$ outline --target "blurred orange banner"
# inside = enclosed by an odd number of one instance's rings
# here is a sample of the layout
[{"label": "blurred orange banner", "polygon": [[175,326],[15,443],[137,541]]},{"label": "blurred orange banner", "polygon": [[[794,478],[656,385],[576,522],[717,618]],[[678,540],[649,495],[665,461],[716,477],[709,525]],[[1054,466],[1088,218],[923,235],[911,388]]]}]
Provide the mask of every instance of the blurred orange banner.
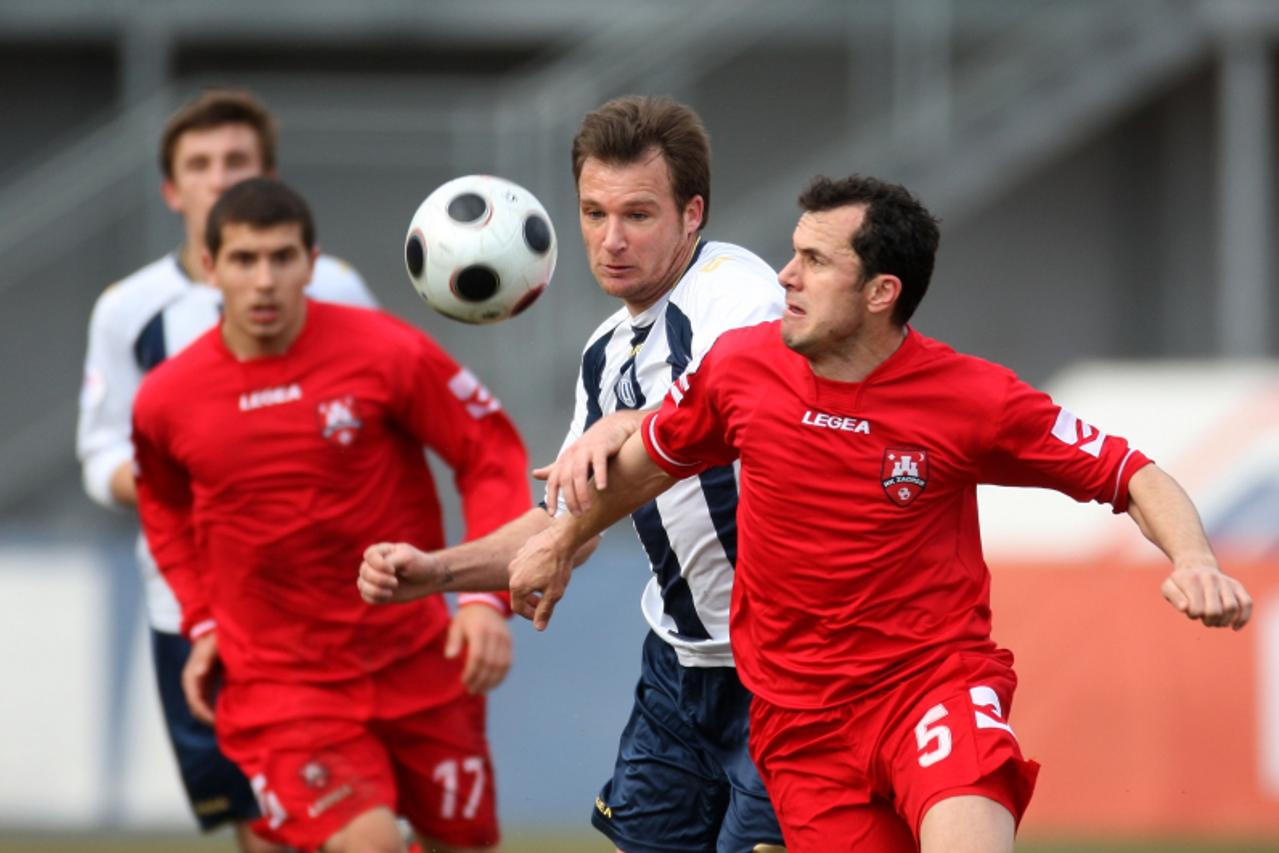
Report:
[{"label": "blurred orange banner", "polygon": [[995,640],[1015,653],[1020,684],[1009,716],[1027,756],[1042,763],[1037,791],[1021,827],[1024,837],[1154,836],[1279,837],[1279,561],[1238,565],[1223,560],[1223,567],[1246,585],[1256,601],[1252,623],[1241,632],[1206,628],[1179,615],[1163,600],[1160,589],[1168,564],[1048,565],[991,565]]}]

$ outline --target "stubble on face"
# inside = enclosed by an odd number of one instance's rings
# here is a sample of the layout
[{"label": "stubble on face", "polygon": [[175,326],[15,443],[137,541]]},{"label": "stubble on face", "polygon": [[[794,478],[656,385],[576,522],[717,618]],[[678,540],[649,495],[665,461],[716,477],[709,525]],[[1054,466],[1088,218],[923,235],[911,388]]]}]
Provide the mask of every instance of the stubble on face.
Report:
[{"label": "stubble on face", "polygon": [[602,291],[625,302],[632,313],[638,313],[657,301],[678,281],[697,241],[697,227],[700,223],[700,197],[683,210],[675,202],[668,165],[659,150],[653,149],[645,158],[629,164],[613,164],[587,157],[578,181],[580,222],[591,269]]},{"label": "stubble on face", "polygon": [[807,357],[817,357],[828,346],[839,344],[839,339],[855,336],[860,327],[861,311],[858,299],[867,281],[861,261],[851,246],[852,237],[861,228],[865,209],[857,205],[824,211],[808,211],[801,216],[793,235],[794,256],[779,276],[786,290],[786,307],[781,324],[782,341],[791,349]]}]

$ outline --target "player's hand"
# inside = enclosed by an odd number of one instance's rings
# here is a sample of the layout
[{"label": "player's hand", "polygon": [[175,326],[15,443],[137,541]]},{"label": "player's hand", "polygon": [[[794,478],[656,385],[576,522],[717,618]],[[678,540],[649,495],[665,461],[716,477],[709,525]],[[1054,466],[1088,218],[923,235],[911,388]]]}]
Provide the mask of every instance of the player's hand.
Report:
[{"label": "player's hand", "polygon": [[214,725],[214,692],[216,676],[220,667],[216,632],[210,632],[201,636],[193,641],[192,648],[182,672],[181,683],[185,698],[193,716],[198,720],[208,725]]},{"label": "player's hand", "polygon": [[560,541],[559,531],[553,526],[527,540],[509,566],[512,607],[514,612],[533,621],[535,628],[540,631],[546,629],[556,605],[563,596],[572,573],[575,549],[566,549]]},{"label": "player's hand", "polygon": [[617,454],[625,442],[638,428],[646,412],[622,411],[606,416],[595,423],[576,441],[562,452],[553,464],[533,470],[533,477],[546,481],[546,503],[553,515],[562,496],[571,514],[578,515],[590,507],[590,484],[593,476],[596,490],[603,491],[607,488],[607,475],[608,459]]},{"label": "player's hand", "polygon": [[435,554],[422,551],[406,543],[378,543],[366,549],[359,571],[357,586],[362,597],[370,604],[382,604],[407,602],[444,590],[450,577],[448,570]]},{"label": "player's hand", "polygon": [[1197,620],[1210,627],[1230,627],[1235,630],[1241,630],[1250,619],[1254,602],[1240,581],[1223,574],[1214,562],[1200,562],[1193,564],[1177,565],[1162,584],[1161,593],[1175,608],[1193,620]]},{"label": "player's hand", "polygon": [[511,636],[506,617],[488,604],[476,602],[461,605],[449,628],[444,653],[446,658],[454,658],[466,647],[467,655],[461,678],[465,688],[472,694],[486,693],[496,687],[505,679],[512,661]]}]

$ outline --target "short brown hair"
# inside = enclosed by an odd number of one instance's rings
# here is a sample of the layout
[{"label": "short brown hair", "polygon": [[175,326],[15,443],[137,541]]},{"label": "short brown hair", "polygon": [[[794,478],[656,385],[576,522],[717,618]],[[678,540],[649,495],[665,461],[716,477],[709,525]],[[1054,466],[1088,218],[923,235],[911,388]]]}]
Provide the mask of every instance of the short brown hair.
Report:
[{"label": "short brown hair", "polygon": [[247,91],[232,89],[208,89],[183,106],[168,119],[163,131],[159,155],[161,172],[168,181],[173,178],[174,155],[179,138],[188,131],[210,129],[229,124],[243,124],[253,128],[258,138],[263,169],[268,172],[274,170],[276,163],[277,127],[274,119],[266,107]]},{"label": "short brown hair", "polygon": [[710,148],[709,137],[701,120],[692,109],[668,97],[660,96],[627,95],[610,100],[585,116],[572,144],[572,165],[575,184],[579,182],[585,159],[592,157],[609,164],[625,165],[637,162],[653,147],[659,149],[669,169],[674,199],[681,209],[695,196],[701,196],[704,204],[702,227],[708,222],[710,203]]},{"label": "short brown hair", "polygon": [[206,225],[205,240],[209,252],[216,259],[222,244],[222,229],[229,224],[242,224],[254,229],[266,229],[281,225],[296,224],[300,226],[304,245],[308,252],[314,248],[316,235],[314,221],[310,208],[302,196],[277,179],[266,177],[245,179],[226,190],[219,198],[210,211]]}]

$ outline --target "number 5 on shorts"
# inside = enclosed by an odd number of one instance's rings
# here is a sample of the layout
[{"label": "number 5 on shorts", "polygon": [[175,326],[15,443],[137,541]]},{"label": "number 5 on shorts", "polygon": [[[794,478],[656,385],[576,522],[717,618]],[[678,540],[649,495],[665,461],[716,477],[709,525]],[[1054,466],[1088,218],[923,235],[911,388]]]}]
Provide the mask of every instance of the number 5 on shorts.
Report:
[{"label": "number 5 on shorts", "polygon": [[[920,766],[926,768],[946,758],[952,751],[952,734],[949,727],[937,724],[949,714],[944,705],[939,703],[926,712],[914,730],[920,754],[918,760]],[[1006,731],[1015,738],[1012,728],[1002,719],[1003,713],[999,697],[993,689],[983,684],[969,689],[969,694],[974,710],[976,729],[997,729]]]},{"label": "number 5 on shorts", "polygon": [[949,756],[952,748],[952,734],[947,726],[934,724],[949,715],[944,705],[938,703],[926,712],[914,729],[920,753],[918,760],[920,766],[926,768]]}]

